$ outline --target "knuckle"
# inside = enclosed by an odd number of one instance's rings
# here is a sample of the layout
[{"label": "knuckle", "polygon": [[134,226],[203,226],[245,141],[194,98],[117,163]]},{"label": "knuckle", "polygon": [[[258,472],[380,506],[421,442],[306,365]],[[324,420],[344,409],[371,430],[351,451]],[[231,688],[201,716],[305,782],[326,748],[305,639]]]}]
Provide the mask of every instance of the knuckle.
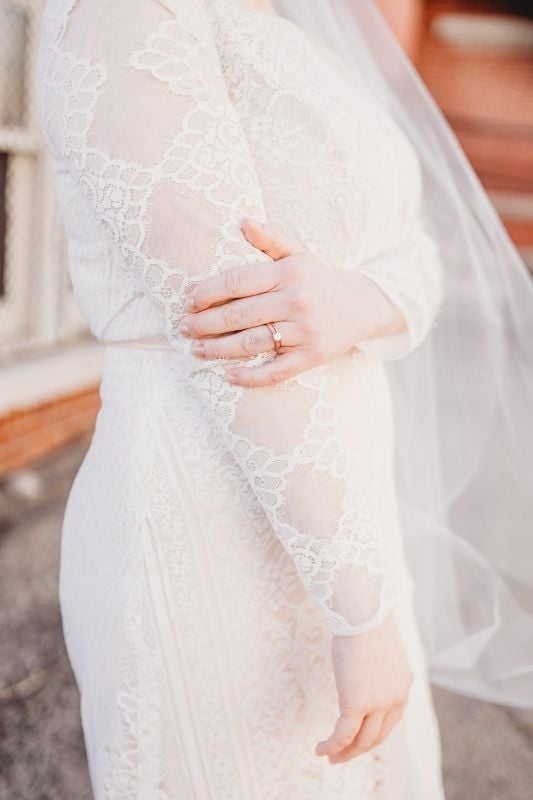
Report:
[{"label": "knuckle", "polygon": [[304,269],[300,259],[294,257],[286,259],[287,263],[286,265],[288,273],[288,275],[292,281],[296,282],[300,282],[303,278],[304,274]]},{"label": "knuckle", "polygon": [[224,273],[224,287],[227,292],[230,296],[238,294],[242,287],[242,279],[240,274],[234,269],[230,269]]},{"label": "knuckle", "polygon": [[289,377],[289,373],[287,369],[278,367],[271,372],[271,379],[273,383],[280,383],[286,381]]},{"label": "knuckle", "polygon": [[327,355],[325,347],[322,341],[317,340],[313,345],[312,352],[314,361],[321,363],[326,360]]},{"label": "knuckle", "polygon": [[249,369],[250,374],[245,376],[244,382],[247,387],[251,388],[255,388],[260,386],[260,382],[257,377],[253,374],[255,370]]},{"label": "knuckle", "polygon": [[301,289],[294,292],[291,299],[291,306],[293,311],[300,313],[304,313],[310,311],[310,300],[309,296],[306,291]]},{"label": "knuckle", "polygon": [[207,346],[205,346],[205,353],[208,358],[213,359],[217,359],[222,358],[221,348],[215,343],[211,343]]},{"label": "knuckle", "polygon": [[242,313],[238,306],[234,304],[229,304],[223,313],[224,324],[231,329],[238,329],[242,322]]},{"label": "knuckle", "polygon": [[350,735],[342,734],[344,735],[338,735],[335,737],[336,741],[336,743],[342,746],[342,747],[346,747],[350,745],[352,741],[352,737],[348,736]]},{"label": "knuckle", "polygon": [[272,261],[271,270],[273,277],[275,286],[277,287],[281,286],[284,282],[285,276],[285,268],[282,260]]},{"label": "knuckle", "polygon": [[349,721],[349,722],[354,723],[367,713],[368,709],[365,703],[361,701],[351,704],[349,708],[343,709],[342,713],[342,717]]},{"label": "knuckle", "polygon": [[259,338],[256,333],[246,332],[243,337],[243,349],[247,355],[254,355],[258,352],[259,342]]},{"label": "knuckle", "polygon": [[194,317],[188,319],[189,334],[191,338],[201,338],[204,334],[203,326],[199,319]]}]

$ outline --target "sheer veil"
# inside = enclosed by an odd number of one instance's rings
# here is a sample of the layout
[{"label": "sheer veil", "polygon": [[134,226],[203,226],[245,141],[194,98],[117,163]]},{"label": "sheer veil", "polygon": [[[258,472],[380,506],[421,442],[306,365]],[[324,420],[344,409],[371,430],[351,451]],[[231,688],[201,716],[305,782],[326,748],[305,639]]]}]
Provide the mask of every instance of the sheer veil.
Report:
[{"label": "sheer veil", "polygon": [[398,493],[409,561],[416,583],[416,605],[433,683],[477,698],[518,706],[533,707],[533,394],[533,285],[522,261],[446,121],[371,0],[271,0],[275,11],[330,47],[354,70],[354,92],[361,77],[390,112],[416,149],[424,176],[424,223],[439,245],[445,269],[445,302],[434,327],[424,343],[406,359],[387,362],[394,399]]}]

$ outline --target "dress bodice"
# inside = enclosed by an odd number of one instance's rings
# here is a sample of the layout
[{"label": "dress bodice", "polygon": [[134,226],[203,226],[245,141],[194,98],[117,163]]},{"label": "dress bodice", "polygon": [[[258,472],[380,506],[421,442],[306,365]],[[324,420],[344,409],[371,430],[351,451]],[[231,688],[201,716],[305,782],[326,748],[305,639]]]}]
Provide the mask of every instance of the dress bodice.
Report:
[{"label": "dress bodice", "polygon": [[[359,269],[375,279],[403,310],[409,321],[409,335],[382,342],[381,353],[394,357],[404,354],[426,334],[439,300],[439,267],[433,242],[417,228],[416,210],[420,197],[420,171],[416,156],[400,129],[366,90],[363,79],[354,86],[354,74],[326,45],[312,39],[288,19],[253,9],[245,0],[204,0],[213,38],[227,93],[246,137],[254,172],[261,186],[266,218],[281,230],[297,237],[330,268]],[[141,284],[124,275],[121,256],[111,247],[64,159],[53,158],[60,208],[67,234],[70,270],[75,296],[96,336],[107,341],[153,336],[162,333],[161,319]],[[50,0],[46,9],[40,63],[49,84],[39,83],[40,95],[49,91],[67,114],[75,110],[88,133],[94,123],[92,116],[106,81],[114,82],[105,60],[95,61],[88,41],[79,41],[74,50],[64,38],[69,13],[76,4],[70,0]],[[170,107],[173,93],[180,92],[180,62],[188,57],[179,49],[191,46],[195,37],[192,9],[184,9],[181,18],[176,0],[155,1],[174,11],[130,50],[130,65],[166,86]],[[202,162],[201,168],[223,170],[233,166],[220,148],[235,146],[230,129],[215,155],[209,141],[190,130],[199,139],[185,156]],[[206,101],[209,91],[188,55],[191,74],[184,73],[183,81],[194,80],[195,103]],[[119,203],[123,201],[127,176],[116,174],[114,184]],[[386,256],[405,241],[409,256],[407,265],[402,252],[393,264]],[[115,142],[114,155],[120,160],[129,160],[125,142]]]},{"label": "dress bodice", "polygon": [[[74,295],[98,338],[109,342],[161,336],[177,354],[174,366],[182,385],[198,395],[198,413],[210,414],[312,597],[325,612],[335,633],[359,634],[384,621],[400,591],[391,554],[389,526],[382,523],[367,465],[360,461],[359,440],[351,418],[364,385],[361,357],[380,370],[376,355],[394,359],[411,351],[426,335],[439,303],[441,272],[436,246],[420,224],[420,173],[416,157],[402,133],[365,90],[363,79],[354,83],[340,58],[285,19],[244,7],[242,0],[47,0],[41,33],[36,82],[38,105],[56,176],[59,207],[66,231]],[[271,260],[246,240],[240,226],[245,215],[269,222],[297,238],[331,270],[359,270],[378,283],[406,314],[407,332],[364,342],[346,355],[287,380],[279,366],[275,386],[247,390],[226,380],[224,359],[196,360],[179,328],[186,292],[199,281],[232,265]],[[272,351],[235,362],[247,368],[276,357]]]}]

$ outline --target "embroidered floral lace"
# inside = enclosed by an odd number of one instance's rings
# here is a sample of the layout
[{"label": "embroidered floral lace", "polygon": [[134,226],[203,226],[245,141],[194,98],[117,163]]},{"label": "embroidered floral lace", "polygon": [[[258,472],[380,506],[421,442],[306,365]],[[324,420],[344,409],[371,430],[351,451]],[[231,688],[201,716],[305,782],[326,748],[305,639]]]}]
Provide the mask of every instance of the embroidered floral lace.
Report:
[{"label": "embroidered floral lace", "polygon": [[[77,0],[49,0],[44,19],[38,68],[38,101],[43,127],[52,154],[61,212],[69,240],[70,267],[75,293],[96,337],[108,342],[164,335],[201,403],[209,409],[281,542],[289,553],[308,592],[323,609],[335,634],[354,635],[376,627],[394,607],[398,586],[375,515],[375,498],[367,497],[358,479],[362,466],[338,372],[351,369],[349,357],[265,389],[242,389],[224,381],[226,361],[199,361],[190,354],[190,342],[177,331],[188,291],[206,276],[237,264],[269,260],[246,241],[239,227],[245,214],[270,223],[298,238],[324,261],[324,269],[358,269],[373,279],[403,310],[409,327],[406,334],[363,342],[359,348],[370,358],[402,358],[423,339],[433,321],[440,299],[441,270],[436,249],[419,222],[420,178],[416,158],[405,138],[363,88],[348,85],[340,61],[286,20],[248,8],[242,0]],[[240,363],[250,366],[275,357],[272,351]]]}]

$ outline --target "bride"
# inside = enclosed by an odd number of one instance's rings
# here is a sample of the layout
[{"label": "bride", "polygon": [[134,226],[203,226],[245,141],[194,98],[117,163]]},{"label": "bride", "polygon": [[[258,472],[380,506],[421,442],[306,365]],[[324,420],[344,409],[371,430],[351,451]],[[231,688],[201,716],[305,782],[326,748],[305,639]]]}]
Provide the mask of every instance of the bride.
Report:
[{"label": "bride", "polygon": [[443,800],[439,734],[429,689],[428,666],[414,610],[414,580],[406,558],[393,470],[392,400],[385,364],[408,356],[426,340],[442,302],[442,258],[422,219],[423,187],[419,160],[406,135],[343,57],[264,0],[48,0],[42,24],[36,87],[43,128],[50,148],[76,299],[96,336],[106,343],[99,412],[93,440],[71,489],[63,525],[60,594],[65,640],[81,695],[82,719],[94,797],[153,800],[364,800]]}]

